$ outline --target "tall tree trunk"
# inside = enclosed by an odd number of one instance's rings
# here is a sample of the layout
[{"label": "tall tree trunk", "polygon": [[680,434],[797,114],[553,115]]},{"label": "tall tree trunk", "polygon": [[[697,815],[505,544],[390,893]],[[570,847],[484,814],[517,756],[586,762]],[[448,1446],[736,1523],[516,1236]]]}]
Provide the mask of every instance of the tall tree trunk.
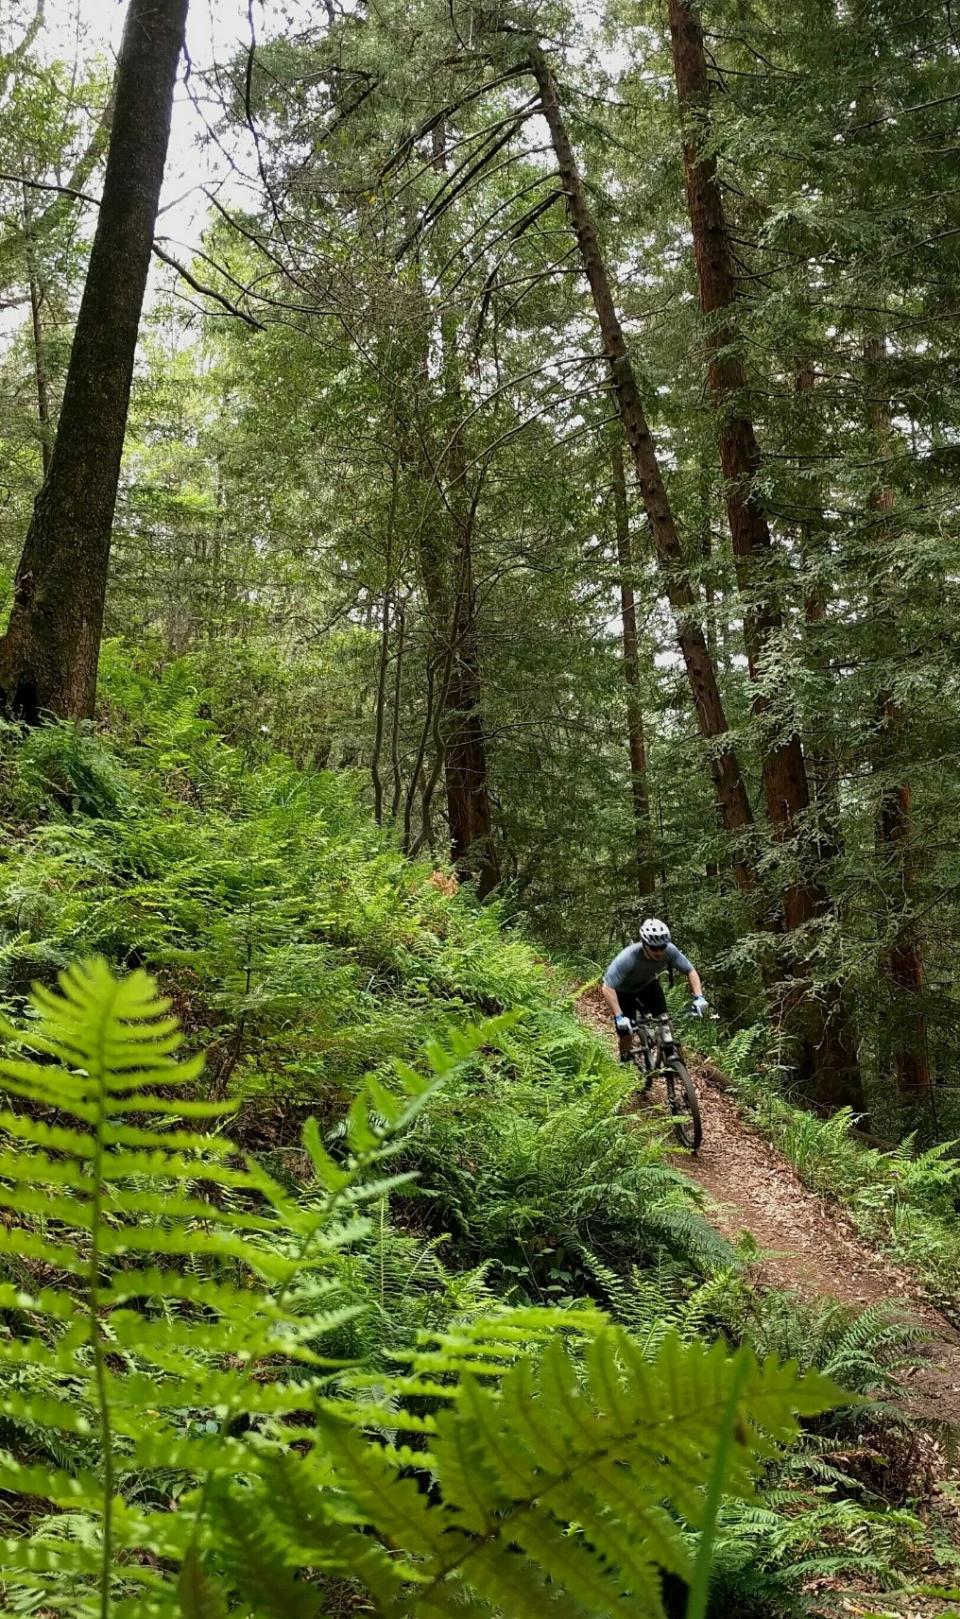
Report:
[{"label": "tall tree trunk", "polygon": [[8,630],[0,643],[0,705],[34,723],[47,711],[61,717],[86,717],[93,712],[113,520],[135,354],[169,134],[174,84],[184,37],[188,0],[130,0],[117,72],[115,110],[99,215],[71,355],[60,418],[49,471],[37,500],[16,577],[14,603]]},{"label": "tall tree trunk", "polygon": [[399,489],[399,467],[395,461],[391,469],[391,490],[386,529],[384,562],[385,578],[381,604],[382,615],[375,703],[375,733],[370,766],[374,795],[374,813],[377,824],[382,824],[383,816],[384,788],[380,767],[384,741],[390,649],[391,621],[393,614],[395,585],[394,572],[394,546]]},{"label": "tall tree trunk", "polygon": [[[811,494],[799,516],[798,528],[801,557],[806,577],[803,600],[807,667],[822,685],[830,676],[821,642],[827,615],[827,595],[820,567],[828,555],[828,543],[824,528],[823,501],[805,480],[803,489]],[[807,756],[811,791],[816,813],[816,831],[821,860],[828,864],[839,858],[843,847],[840,820],[840,789],[841,762],[837,748],[824,730],[815,728],[808,737]],[[808,406],[815,387],[815,370],[811,361],[805,359],[796,364],[795,388],[803,406]],[[798,428],[798,439],[806,452],[798,458],[798,469],[802,471],[809,466],[808,456],[815,450],[815,423],[803,413]]]},{"label": "tall tree trunk", "polygon": [[686,573],[684,555],[614,300],[596,229],[561,110],[554,75],[540,47],[533,46],[528,58],[539,92],[565,194],[568,214],[579,248],[584,273],[590,285],[619,414],[631,453],[666,593],[671,606],[701,735],[714,743],[709,752],[709,764],[721,818],[731,838],[732,857],[739,887],[746,893],[756,889],[755,866],[745,842],[753,826],[752,810],[736,752],[730,740],[717,742],[729,733],[716,673],[698,617],[698,603]]},{"label": "tall tree trunk", "polygon": [[[416,458],[443,509],[435,521],[421,521],[418,544],[420,567],[436,651],[433,665],[440,670],[434,734],[443,768],[452,859],[461,878],[475,881],[479,895],[484,898],[496,885],[500,875],[491,807],[473,554],[477,498],[468,486],[466,446],[460,424],[464,415],[456,319],[449,311],[441,316],[439,337],[442,365],[441,441],[433,434],[421,432]],[[447,128],[442,117],[432,131],[432,166],[439,175],[447,171]],[[418,370],[425,395],[430,391],[426,339]],[[423,796],[428,819],[433,792],[432,778]]]},{"label": "tall tree trunk", "polygon": [[23,200],[24,242],[28,272],[34,354],[34,363],[37,398],[42,473],[45,478],[49,470],[51,455],[51,416],[49,400],[49,378],[42,318],[44,291],[37,262],[32,203],[27,183],[22,188]]},{"label": "tall tree trunk", "polygon": [[406,598],[401,596],[397,603],[391,731],[391,767],[393,788],[390,812],[393,822],[397,821],[402,801],[402,769],[400,747],[405,646]]},{"label": "tall tree trunk", "polygon": [[[427,495],[416,541],[420,573],[433,647],[429,661],[429,708],[405,812],[405,847],[418,848],[410,842],[416,779],[428,738],[433,733],[445,789],[452,858],[462,879],[475,881],[481,898],[486,896],[500,879],[490,801],[486,737],[482,715],[482,681],[473,561],[476,502],[467,485],[465,444],[458,428],[448,444],[438,443],[435,435],[398,419],[400,456],[423,481]],[[465,412],[458,381],[455,337],[448,332],[443,334],[445,395],[441,421],[460,420]],[[421,369],[422,387],[431,387],[425,365]]]},{"label": "tall tree trunk", "polygon": [[[753,691],[752,708],[760,729],[762,774],[768,818],[774,839],[785,848],[790,876],[782,888],[787,936],[832,913],[831,902],[804,828],[812,802],[800,735],[793,725],[784,730],[777,704],[760,685],[779,649],[784,622],[773,573],[773,548],[767,514],[754,486],[761,459],[755,429],[746,404],[746,376],[735,346],[736,286],[733,255],[714,156],[701,148],[709,113],[709,84],[700,18],[690,0],[668,0],[668,15],[683,137],[683,161],[701,310],[708,321],[708,383],[718,418],[720,458],[726,485],[726,504],[739,590],[743,600],[744,639]],[[805,994],[799,982],[792,996],[809,1052],[818,1102],[830,1106],[846,1103],[862,1108],[863,1092],[853,1035],[837,983],[825,984],[816,999]],[[803,945],[787,966],[802,977],[808,971]]]},{"label": "tall tree trunk", "polygon": [[[930,1092],[931,1078],[928,1056],[926,1020],[923,1008],[924,969],[921,937],[911,914],[915,901],[916,878],[911,785],[897,774],[907,730],[906,715],[891,685],[885,683],[877,693],[875,767],[884,780],[877,817],[876,837],[880,861],[898,896],[897,932],[885,962],[893,1010],[891,1047],[899,1096],[905,1104],[915,1104]],[[890,454],[892,431],[891,413],[881,374],[887,346],[882,336],[866,339],[864,353],[869,422],[880,457]],[[879,578],[876,616],[884,656],[897,645],[896,626],[884,579]],[[894,491],[880,482],[870,494],[869,504],[881,524],[883,516],[894,508]],[[881,534],[877,548],[885,544]]]},{"label": "tall tree trunk", "polygon": [[624,680],[626,688],[626,709],[638,892],[642,895],[654,894],[656,887],[651,820],[646,773],[646,753],[643,711],[641,699],[637,625],[633,583],[633,564],[626,482],[622,444],[619,436],[612,447],[611,468],[620,585]]},{"label": "tall tree trunk", "polygon": [[[482,711],[482,689],[473,561],[473,539],[477,499],[467,490],[465,445],[458,425],[450,445],[448,499],[453,522],[456,550],[454,603],[450,623],[452,657],[449,676],[443,692],[446,791],[452,856],[459,874],[475,880],[480,897],[486,897],[500,878],[492,821],[486,742]],[[463,408],[458,389],[454,389],[459,417]]]}]

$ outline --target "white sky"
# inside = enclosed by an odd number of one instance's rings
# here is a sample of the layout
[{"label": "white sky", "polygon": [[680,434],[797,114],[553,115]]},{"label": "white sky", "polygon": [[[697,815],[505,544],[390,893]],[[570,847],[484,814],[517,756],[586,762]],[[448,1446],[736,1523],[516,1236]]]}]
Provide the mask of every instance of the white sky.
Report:
[{"label": "white sky", "polygon": [[[252,142],[242,131],[232,130],[229,149],[237,170],[213,141],[205,138],[204,121],[184,86],[184,66],[182,62],[176,90],[170,142],[156,235],[181,262],[188,263],[198,245],[210,208],[204,189],[216,191],[227,206],[246,201],[243,175],[256,176],[256,159]],[[189,0],[187,46],[192,68],[192,89],[198,100],[203,101],[202,74],[215,62],[226,64],[250,45],[250,13],[258,42],[317,24],[320,0]],[[45,0],[43,29],[34,46],[46,57],[73,63],[76,58],[117,57],[128,0]],[[0,50],[18,42],[37,0],[0,0]],[[580,0],[581,16],[595,21],[596,0]],[[155,286],[158,276],[168,281],[171,272],[154,261],[151,274]],[[0,333],[16,323],[7,318],[0,315]],[[92,230],[92,216],[83,223]]]},{"label": "white sky", "polygon": [[[219,189],[225,203],[240,200],[243,182],[231,172],[230,163],[213,142],[204,139],[204,123],[184,87],[184,66],[182,62],[176,91],[170,141],[157,232],[177,258],[187,262],[199,240],[209,209],[203,188]],[[33,48],[46,59],[88,62],[99,56],[115,61],[127,10],[127,0],[46,0],[43,26]],[[187,46],[192,65],[194,94],[202,101],[201,74],[215,61],[226,63],[249,44],[248,0],[189,0]],[[305,20],[313,9],[308,0],[251,0],[258,42],[289,28],[296,19]],[[36,0],[6,6],[0,1],[0,50],[19,43]],[[256,172],[252,151],[246,152],[240,139],[234,138],[236,162],[251,176]],[[156,265],[153,273],[170,274]]]},{"label": "white sky", "polygon": [[[169,236],[185,247],[196,246],[208,208],[202,187],[229,183],[229,164],[212,143],[203,141],[203,124],[184,88],[182,62],[174,104],[170,143],[161,202],[162,217],[158,224],[158,235]],[[126,0],[47,0],[45,29],[52,48],[70,50],[78,22],[85,49],[117,55],[127,8]],[[195,76],[215,60],[225,62],[250,41],[246,0],[189,0],[187,46]],[[258,40],[276,31],[281,21],[278,5],[254,0],[253,13]],[[201,89],[195,77],[194,89]]]}]

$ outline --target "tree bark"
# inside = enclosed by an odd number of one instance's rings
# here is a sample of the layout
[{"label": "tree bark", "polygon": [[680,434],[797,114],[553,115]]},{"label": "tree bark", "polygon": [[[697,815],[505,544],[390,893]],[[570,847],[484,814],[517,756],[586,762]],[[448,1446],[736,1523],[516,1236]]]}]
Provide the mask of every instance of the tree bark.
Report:
[{"label": "tree bark", "polygon": [[673,612],[678,644],[683,658],[701,735],[714,743],[709,752],[709,765],[722,822],[731,839],[731,852],[738,885],[747,894],[756,888],[755,866],[745,843],[753,825],[752,810],[736,752],[727,737],[728,728],[716,673],[698,617],[698,603],[685,571],[684,555],[616,307],[597,232],[561,110],[554,75],[541,49],[534,45],[529,54],[530,69],[535,78],[565,194],[568,215],[579,249],[584,273],[590,286],[618,411],[631,453],[667,596]]},{"label": "tree bark", "polygon": [[618,437],[612,448],[611,469],[620,585],[624,680],[626,689],[626,712],[633,812],[637,886],[639,895],[654,894],[656,887],[650,807],[647,788],[645,731],[641,697],[637,623],[633,584],[633,563],[622,440]]},{"label": "tree bark", "polygon": [[[467,485],[466,456],[462,433],[456,428],[448,444],[438,444],[435,436],[421,427],[419,432],[398,418],[401,456],[429,490],[428,500],[440,509],[431,511],[426,501],[417,539],[418,561],[433,648],[428,668],[436,673],[436,690],[431,678],[428,694],[433,708],[433,731],[443,772],[452,859],[462,880],[475,880],[480,897],[485,897],[500,879],[490,801],[486,737],[482,714],[483,693],[473,560],[476,501]],[[442,422],[459,421],[465,412],[456,371],[455,340],[449,332],[441,335],[444,354],[444,408],[440,414]],[[416,769],[408,793],[405,821],[405,847],[411,847],[411,818],[417,774]],[[418,753],[418,770],[431,728],[428,717]],[[423,389],[430,387],[425,365],[421,369]]]},{"label": "tree bark", "polygon": [[7,633],[0,642],[0,706],[33,724],[48,712],[60,717],[89,717],[93,712],[113,521],[137,340],[169,135],[174,84],[184,38],[188,0],[131,0],[118,65],[115,109],[101,203],[49,471],[38,496],[15,581],[14,604]]},{"label": "tree bark", "polygon": [[[421,432],[420,443],[412,456],[444,508],[433,523],[424,516],[418,538],[420,567],[440,676],[435,736],[443,768],[452,859],[461,879],[475,881],[479,897],[484,897],[498,884],[500,873],[491,807],[486,734],[483,721],[483,690],[473,557],[477,496],[468,488],[466,447],[460,423],[465,415],[455,319],[449,312],[441,316],[439,338],[442,361],[441,432],[446,440],[451,421],[455,424],[448,441],[437,443],[435,434]],[[432,166],[439,175],[447,171],[447,129],[442,118],[431,133]],[[425,395],[430,390],[425,341],[419,369]],[[429,816],[433,785],[422,796]]]},{"label": "tree bark", "polygon": [[[781,889],[787,936],[832,913],[832,905],[805,827],[812,804],[801,738],[795,726],[784,727],[777,702],[760,686],[779,650],[784,621],[773,572],[773,547],[767,514],[754,485],[761,464],[758,440],[746,403],[746,376],[735,346],[734,311],[737,297],[733,255],[714,155],[701,149],[709,112],[709,80],[700,19],[690,0],[668,0],[668,16],[682,130],[683,162],[701,311],[710,324],[707,337],[708,384],[718,418],[720,458],[726,485],[726,504],[739,591],[743,602],[744,639],[753,691],[752,711],[759,724],[764,794],[772,836],[786,851],[791,876]],[[817,999],[806,994],[799,983],[789,996],[792,1023],[799,1024],[815,1076],[816,1100],[825,1105],[848,1104],[863,1109],[863,1091],[853,1034],[837,983],[824,985]],[[808,975],[804,943],[787,967],[801,978]]]},{"label": "tree bark", "polygon": [[[821,683],[831,678],[821,640],[827,616],[827,595],[820,568],[829,553],[824,527],[822,498],[818,495],[811,500],[812,512],[801,514],[798,526],[801,557],[807,578],[803,598],[807,666]],[[815,728],[809,733],[806,752],[812,797],[816,814],[816,832],[821,860],[827,864],[839,859],[843,849],[840,819],[840,791],[841,762],[838,749],[824,730]],[[815,372],[811,362],[802,359],[795,368],[795,388],[798,396],[811,396],[815,386]],[[798,429],[799,440],[812,455],[815,447],[815,433],[812,424],[803,416]],[[797,461],[800,470],[810,465],[804,455]]]},{"label": "tree bark", "polygon": [[46,477],[51,461],[49,383],[42,313],[45,294],[37,262],[32,203],[28,186],[23,184],[23,199],[24,242],[27,264],[34,350],[34,363],[37,398],[42,475]]},{"label": "tree bark", "polygon": [[[896,937],[887,954],[885,968],[893,1009],[891,1048],[898,1092],[902,1102],[914,1105],[928,1094],[931,1084],[925,1015],[923,1010],[924,968],[921,937],[911,914],[915,902],[916,872],[911,785],[896,775],[907,731],[907,717],[891,686],[883,684],[876,698],[875,767],[883,779],[876,828],[876,842],[882,869],[890,875],[899,900]],[[889,454],[892,434],[891,410],[879,374],[886,356],[886,342],[881,336],[866,339],[864,349],[869,422],[880,456]],[[896,626],[882,576],[879,582],[876,614],[884,655],[897,645]],[[895,492],[881,483],[871,492],[868,504],[879,520],[895,506]]]},{"label": "tree bark", "polygon": [[402,771],[400,745],[405,645],[406,597],[400,596],[396,608],[396,626],[391,731],[391,767],[393,786],[390,814],[393,821],[397,821],[402,801]]},{"label": "tree bark", "polygon": [[[742,362],[732,349],[735,339],[732,317],[736,296],[734,264],[714,157],[701,154],[699,138],[708,109],[709,85],[699,17],[687,0],[667,0],[673,58],[683,130],[683,159],[701,311],[712,322],[708,337],[708,383],[719,420],[719,451],[726,484],[726,504],[739,590],[743,599],[744,637],[750,676],[754,686],[763,674],[783,628],[782,614],[771,574],[772,544],[767,515],[753,486],[761,461],[754,425],[744,405],[746,381]],[[763,781],[771,828],[780,839],[793,837],[797,818],[810,806],[809,786],[799,735],[777,736],[769,698],[755,691],[753,709],[761,724]],[[803,925],[817,914],[825,896],[801,880],[783,892],[787,930]]]},{"label": "tree bark", "polygon": [[[475,880],[481,899],[495,887],[500,876],[492,823],[486,742],[482,713],[482,686],[473,563],[473,542],[476,502],[466,487],[466,461],[462,433],[456,428],[449,451],[450,475],[448,497],[454,526],[456,550],[456,587],[450,623],[452,662],[443,694],[445,717],[445,775],[452,858],[460,876]],[[462,415],[462,402],[458,395],[456,409]]]},{"label": "tree bark", "polygon": [[391,490],[386,529],[384,562],[385,580],[381,603],[382,620],[381,625],[375,705],[375,733],[370,766],[374,797],[374,816],[378,825],[382,825],[383,815],[384,789],[380,766],[384,741],[390,649],[391,623],[393,613],[395,585],[393,556],[399,488],[399,466],[395,463],[391,469]]}]

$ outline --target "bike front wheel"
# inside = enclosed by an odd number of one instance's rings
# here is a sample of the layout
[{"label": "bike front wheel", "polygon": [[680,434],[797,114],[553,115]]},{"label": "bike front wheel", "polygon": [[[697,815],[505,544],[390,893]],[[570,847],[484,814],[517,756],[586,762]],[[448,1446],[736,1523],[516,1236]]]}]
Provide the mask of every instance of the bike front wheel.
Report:
[{"label": "bike front wheel", "polygon": [[702,1124],[697,1093],[685,1064],[678,1058],[672,1058],[667,1063],[664,1070],[669,1108],[674,1118],[674,1131],[681,1144],[692,1151],[697,1151],[702,1141]]}]

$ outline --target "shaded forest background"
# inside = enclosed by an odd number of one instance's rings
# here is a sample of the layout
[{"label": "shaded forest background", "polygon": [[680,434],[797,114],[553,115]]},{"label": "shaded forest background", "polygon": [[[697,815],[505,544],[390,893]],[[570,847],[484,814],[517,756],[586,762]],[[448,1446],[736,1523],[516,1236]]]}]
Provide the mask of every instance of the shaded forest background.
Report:
[{"label": "shaded forest background", "polygon": [[[127,643],[148,676],[179,659],[213,704],[208,716],[250,763],[279,748],[299,765],[348,772],[405,852],[433,854],[562,958],[601,962],[649,910],[666,916],[726,1019],[766,1025],[770,1055],[795,1096],[867,1113],[876,1132],[944,1137],[958,1129],[960,827],[958,645],[960,47],[950,6],[709,3],[701,17],[683,4],[331,4],[308,16],[252,7],[248,42],[221,62],[191,62],[186,85],[231,183],[211,190],[203,235],[188,253],[162,239],[139,343],[109,567],[104,636]],[[0,274],[6,337],[0,373],[0,599],[8,609],[37,490],[49,468],[111,127],[111,63],[55,60],[27,7],[6,26],[0,106]]]}]

